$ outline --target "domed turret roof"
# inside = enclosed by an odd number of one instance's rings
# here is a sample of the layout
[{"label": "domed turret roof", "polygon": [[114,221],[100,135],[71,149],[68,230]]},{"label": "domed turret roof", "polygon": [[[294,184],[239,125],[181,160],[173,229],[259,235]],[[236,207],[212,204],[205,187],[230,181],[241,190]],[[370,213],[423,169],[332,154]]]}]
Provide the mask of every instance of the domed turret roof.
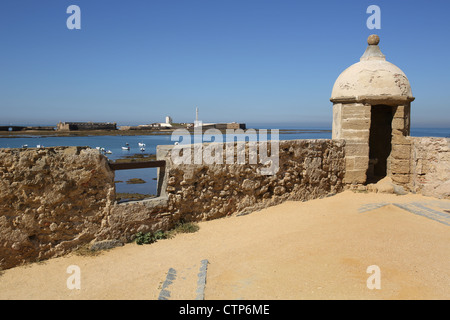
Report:
[{"label": "domed turret roof", "polygon": [[411,87],[408,79],[401,69],[386,60],[378,45],[380,38],[376,35],[371,35],[368,39],[368,46],[360,61],[352,65],[342,72],[334,84],[330,101],[335,103],[342,102],[365,102],[374,103],[381,102],[385,103],[390,101],[398,103],[400,101],[413,101]]}]

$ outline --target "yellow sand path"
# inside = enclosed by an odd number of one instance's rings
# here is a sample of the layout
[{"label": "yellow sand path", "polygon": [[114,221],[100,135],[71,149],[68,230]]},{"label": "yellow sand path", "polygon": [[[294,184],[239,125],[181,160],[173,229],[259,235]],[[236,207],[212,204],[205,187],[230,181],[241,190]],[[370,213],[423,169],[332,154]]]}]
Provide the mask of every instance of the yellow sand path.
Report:
[{"label": "yellow sand path", "polygon": [[[288,202],[240,217],[231,217],[200,223],[200,230],[192,234],[184,234],[149,245],[139,246],[133,243],[107,251],[93,257],[67,256],[4,271],[0,277],[0,299],[158,299],[170,268],[176,271],[176,277],[166,289],[170,294],[169,299],[196,299],[198,275],[202,260],[208,260],[204,299],[450,299],[450,226],[420,215],[413,214],[393,204],[424,203],[444,214],[450,214],[435,204],[438,200],[417,195],[396,196],[391,194],[357,193],[347,191],[332,197],[304,202]],[[70,275],[66,272],[69,265],[79,265],[81,289],[68,289],[67,280]],[[381,289],[369,289],[366,282],[371,275],[366,269],[373,265],[379,266]],[[388,205],[364,212],[357,210],[367,205],[381,203]],[[450,207],[450,200],[439,200],[442,205]]]}]

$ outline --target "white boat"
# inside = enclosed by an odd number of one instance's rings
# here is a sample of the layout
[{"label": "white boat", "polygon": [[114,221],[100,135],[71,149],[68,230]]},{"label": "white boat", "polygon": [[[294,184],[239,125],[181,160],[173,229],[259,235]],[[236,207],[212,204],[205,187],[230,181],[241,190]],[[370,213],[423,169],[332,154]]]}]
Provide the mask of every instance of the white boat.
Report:
[{"label": "white boat", "polygon": [[143,147],[140,148],[141,151],[145,151],[145,148]]},{"label": "white boat", "polygon": [[138,143],[139,147],[145,147],[146,146],[145,143]]},{"label": "white boat", "polygon": [[102,153],[107,153],[105,148],[103,147],[96,147],[96,149],[100,151]]},{"label": "white boat", "polygon": [[122,147],[122,150],[130,150],[130,147]]},{"label": "white boat", "polygon": [[104,152],[107,154],[112,154],[112,151],[108,150]]}]

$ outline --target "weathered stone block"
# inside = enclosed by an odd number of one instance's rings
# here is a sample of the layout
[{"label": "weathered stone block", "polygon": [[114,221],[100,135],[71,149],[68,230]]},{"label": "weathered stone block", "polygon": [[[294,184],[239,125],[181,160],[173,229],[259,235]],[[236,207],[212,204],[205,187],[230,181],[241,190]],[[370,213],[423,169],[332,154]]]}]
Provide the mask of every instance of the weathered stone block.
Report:
[{"label": "weathered stone block", "polygon": [[405,119],[403,118],[393,118],[392,121],[392,129],[403,130],[401,131],[405,130]]},{"label": "weathered stone block", "polygon": [[345,118],[351,117],[360,118],[370,118],[371,107],[370,105],[356,104],[344,104],[342,108],[342,116]]},{"label": "weathered stone block", "polygon": [[408,160],[400,160],[392,159],[390,162],[390,168],[389,168],[393,175],[394,174],[406,174],[410,173],[410,161]]},{"label": "weathered stone block", "polygon": [[395,129],[395,131],[393,128],[392,133],[392,138],[391,142],[394,146],[394,144],[405,145],[410,145],[411,143],[409,139],[406,136],[403,131]]},{"label": "weathered stone block", "polygon": [[395,183],[402,184],[408,184],[410,181],[410,175],[408,174],[391,174],[392,181]]},{"label": "weathered stone block", "polygon": [[394,108],[394,118],[402,118],[409,117],[410,113],[410,107],[409,105],[407,106],[398,106]]},{"label": "weathered stone block", "polygon": [[332,139],[341,139],[342,137],[341,132],[342,128],[341,128],[342,108],[342,104],[334,104],[333,107],[333,114],[332,133]]},{"label": "weathered stone block", "polygon": [[346,171],[344,178],[344,183],[353,184],[365,183],[366,181],[366,171],[362,170],[348,170],[350,171]]},{"label": "weathered stone block", "polygon": [[369,162],[369,157],[354,157],[354,161],[355,169],[366,170],[367,170]]},{"label": "weathered stone block", "polygon": [[363,118],[359,119],[353,118],[349,118],[347,119],[343,119],[342,122],[342,128],[343,130],[347,129],[360,130],[369,130],[370,128],[370,118]]},{"label": "weathered stone block", "polygon": [[394,159],[410,159],[411,155],[411,146],[407,144],[395,144],[392,146],[392,150],[390,156],[390,157]]},{"label": "weathered stone block", "polygon": [[342,130],[341,136],[343,139],[354,140],[361,140],[365,142],[366,143],[368,143],[369,139],[369,134],[370,134],[369,130],[360,130],[348,129],[344,129],[346,130]]},{"label": "weathered stone block", "polygon": [[355,170],[355,157],[351,156],[352,157],[346,157],[345,168],[346,171],[350,171]]},{"label": "weathered stone block", "polygon": [[366,171],[368,168],[369,162],[369,158],[367,157],[363,157],[353,156],[351,157],[347,157],[346,160],[346,170],[357,170]]},{"label": "weathered stone block", "polygon": [[368,157],[369,155],[369,145],[366,143],[355,143],[351,141],[348,141],[348,142],[345,146],[346,157],[351,156],[359,156]]}]

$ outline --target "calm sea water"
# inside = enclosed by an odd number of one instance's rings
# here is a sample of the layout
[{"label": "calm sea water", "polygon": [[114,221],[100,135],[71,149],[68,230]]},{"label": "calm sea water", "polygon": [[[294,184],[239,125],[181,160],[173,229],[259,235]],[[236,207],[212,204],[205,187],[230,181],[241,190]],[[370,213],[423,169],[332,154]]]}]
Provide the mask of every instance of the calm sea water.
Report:
[{"label": "calm sea water", "polygon": [[[34,147],[41,145],[46,147],[59,146],[87,146],[92,148],[101,147],[111,151],[113,153],[106,156],[110,159],[115,160],[130,155],[142,153],[151,154],[155,154],[157,145],[174,145],[171,135],[117,136],[97,136],[75,137],[46,137],[30,135],[12,138],[0,138],[0,148],[18,148],[23,146]],[[150,168],[144,169],[124,170],[116,171],[116,181],[122,181],[116,183],[116,192],[128,193],[156,194],[156,186],[157,168]],[[306,139],[331,139],[331,131],[319,131],[322,130],[331,130],[328,128],[307,128],[313,131],[299,132],[278,135],[280,140]],[[450,135],[450,128],[417,128],[411,130],[411,136],[422,136],[447,137]],[[128,184],[125,182],[132,178],[140,178],[146,182],[142,184]],[[274,129],[284,129],[301,130],[302,128],[289,127],[261,126],[261,128]],[[145,143],[145,151],[141,151],[138,143]],[[128,143],[130,150],[122,150]]]}]

